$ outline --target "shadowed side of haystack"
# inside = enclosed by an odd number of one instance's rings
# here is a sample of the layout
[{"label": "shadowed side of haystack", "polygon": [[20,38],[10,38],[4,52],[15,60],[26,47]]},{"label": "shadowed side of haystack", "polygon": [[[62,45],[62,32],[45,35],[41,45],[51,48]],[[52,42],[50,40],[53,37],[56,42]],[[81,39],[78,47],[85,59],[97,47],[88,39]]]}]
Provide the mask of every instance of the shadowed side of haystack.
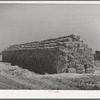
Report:
[{"label": "shadowed side of haystack", "polygon": [[[60,53],[58,48],[58,51],[57,48],[46,48],[44,49],[40,49],[24,50],[15,50],[11,51],[3,52],[3,61],[5,62],[9,62],[13,65],[17,65],[16,64],[20,66],[21,67],[29,69],[30,71],[34,71],[34,72],[42,74],[47,73],[56,73],[58,72],[57,67],[59,68],[62,67],[63,63],[59,57]],[[58,63],[59,61],[59,65]]]},{"label": "shadowed side of haystack", "polygon": [[43,74],[46,73],[51,73],[49,74],[58,73],[66,72],[77,73],[89,73],[94,72],[94,57],[92,53],[92,49],[90,47],[89,49],[87,44],[83,44],[83,42],[84,41],[80,40],[80,36],[75,35],[71,35],[69,36],[68,36],[52,39],[42,41],[38,42],[34,42],[22,44],[10,46],[10,47],[3,51],[3,62],[9,62],[14,65],[18,65],[21,67],[26,68],[37,73]]}]

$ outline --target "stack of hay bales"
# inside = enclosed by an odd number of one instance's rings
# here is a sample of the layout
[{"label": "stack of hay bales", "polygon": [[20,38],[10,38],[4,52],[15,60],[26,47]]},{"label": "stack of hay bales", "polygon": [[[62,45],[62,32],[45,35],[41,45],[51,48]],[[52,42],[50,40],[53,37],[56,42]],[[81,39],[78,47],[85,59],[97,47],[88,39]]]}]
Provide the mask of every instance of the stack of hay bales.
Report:
[{"label": "stack of hay bales", "polygon": [[72,33],[72,35],[46,40],[45,40],[38,42],[25,43],[25,44],[14,45],[9,47],[5,50],[3,52],[3,61],[5,62],[9,62],[13,64],[14,65],[18,65],[23,68],[26,68],[37,73],[43,74],[46,73],[51,73],[49,74],[56,73],[61,73],[65,72],[74,73],[93,73],[94,71],[94,62],[93,64],[94,58],[91,47],[90,49],[89,47],[88,49],[88,45],[83,43],[83,42],[84,41],[80,40],[80,36],[74,35]]}]

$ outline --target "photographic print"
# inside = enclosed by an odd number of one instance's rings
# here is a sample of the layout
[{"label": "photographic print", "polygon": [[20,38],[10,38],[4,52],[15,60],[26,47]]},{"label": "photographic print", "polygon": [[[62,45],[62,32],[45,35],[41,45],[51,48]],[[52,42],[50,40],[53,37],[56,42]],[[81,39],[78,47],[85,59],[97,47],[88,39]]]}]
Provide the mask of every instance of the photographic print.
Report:
[{"label": "photographic print", "polygon": [[[32,3],[28,4],[27,3],[23,4],[17,3],[19,4],[13,3],[15,4],[0,3],[0,90],[57,90],[100,90],[100,4],[40,4],[36,4]],[[56,93],[61,91],[49,91],[50,93],[54,92]]]}]

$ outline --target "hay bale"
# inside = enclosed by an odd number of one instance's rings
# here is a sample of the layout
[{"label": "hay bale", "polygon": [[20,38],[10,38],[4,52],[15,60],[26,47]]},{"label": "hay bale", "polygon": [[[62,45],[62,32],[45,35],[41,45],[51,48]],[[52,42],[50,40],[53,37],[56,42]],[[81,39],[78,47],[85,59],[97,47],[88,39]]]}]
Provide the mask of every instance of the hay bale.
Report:
[{"label": "hay bale", "polygon": [[68,73],[76,73],[76,69],[74,68],[68,68]]},{"label": "hay bale", "polygon": [[80,64],[77,64],[76,67],[76,72],[82,74],[80,73],[85,73],[85,70],[84,65]]},{"label": "hay bale", "polygon": [[87,68],[86,71],[86,73],[94,73],[95,70],[92,68]]}]

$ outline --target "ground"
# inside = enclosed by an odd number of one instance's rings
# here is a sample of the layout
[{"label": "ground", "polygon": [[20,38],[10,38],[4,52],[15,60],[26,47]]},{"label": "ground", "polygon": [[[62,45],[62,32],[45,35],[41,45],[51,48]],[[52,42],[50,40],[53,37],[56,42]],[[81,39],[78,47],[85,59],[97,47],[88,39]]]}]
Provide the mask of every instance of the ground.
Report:
[{"label": "ground", "polygon": [[68,73],[54,74],[50,75],[52,74],[40,75],[33,72],[31,72],[26,69],[19,68],[18,66],[12,66],[8,63],[4,63],[0,62],[0,89],[17,89],[15,90],[23,89],[30,90],[28,89],[37,90],[100,90],[100,63],[98,60],[96,70],[94,74],[80,74]]}]

